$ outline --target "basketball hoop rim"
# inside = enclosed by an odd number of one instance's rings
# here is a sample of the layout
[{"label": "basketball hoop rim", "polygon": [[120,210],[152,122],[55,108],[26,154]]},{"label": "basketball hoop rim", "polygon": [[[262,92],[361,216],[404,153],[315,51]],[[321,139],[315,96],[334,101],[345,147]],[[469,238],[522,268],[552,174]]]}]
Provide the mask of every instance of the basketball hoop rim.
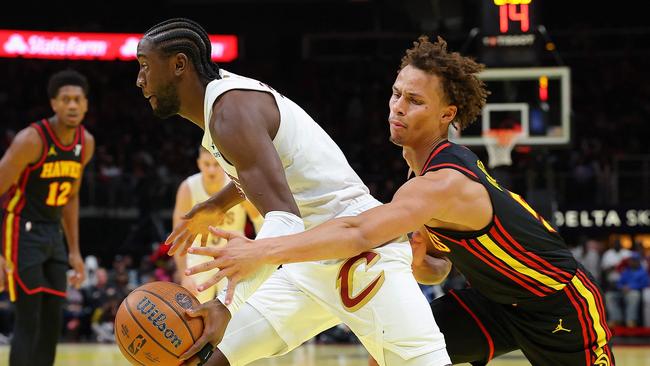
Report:
[{"label": "basketball hoop rim", "polygon": [[521,129],[503,128],[499,128],[497,129],[490,129],[483,132],[482,137],[485,143],[485,146],[489,146],[498,145],[504,148],[508,147],[513,148],[519,138],[523,136],[523,132]]}]

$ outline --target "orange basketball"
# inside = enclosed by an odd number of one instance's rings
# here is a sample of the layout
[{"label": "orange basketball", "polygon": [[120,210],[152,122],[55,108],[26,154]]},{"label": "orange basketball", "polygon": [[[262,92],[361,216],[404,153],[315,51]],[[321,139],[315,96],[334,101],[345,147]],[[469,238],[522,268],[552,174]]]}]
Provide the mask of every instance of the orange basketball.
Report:
[{"label": "orange basketball", "polygon": [[186,315],[184,310],[199,305],[199,301],[187,290],[178,284],[167,282],[152,282],[138,287],[127,296],[119,307],[115,320],[115,329],[116,341],[122,354],[134,365],[146,366],[161,365],[179,365],[183,362],[177,358],[182,354],[199,338],[203,330],[203,320],[199,317],[193,318]]}]

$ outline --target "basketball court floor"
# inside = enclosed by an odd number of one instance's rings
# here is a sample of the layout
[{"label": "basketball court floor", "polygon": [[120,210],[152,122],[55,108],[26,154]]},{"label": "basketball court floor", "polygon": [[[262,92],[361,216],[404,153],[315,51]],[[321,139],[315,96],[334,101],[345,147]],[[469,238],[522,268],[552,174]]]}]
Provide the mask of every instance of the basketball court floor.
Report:
[{"label": "basketball court floor", "polygon": [[[252,366],[367,366],[367,352],[360,346],[319,345],[307,344],[280,358],[258,361]],[[55,366],[126,366],[130,365],[121,355],[116,345],[96,344],[61,344],[58,348]],[[639,347],[635,346],[620,346],[614,348],[617,366],[650,366],[650,346]],[[496,359],[488,365],[492,366],[521,366],[530,365],[519,352],[514,352]],[[0,365],[8,365],[8,346],[0,346]]]}]

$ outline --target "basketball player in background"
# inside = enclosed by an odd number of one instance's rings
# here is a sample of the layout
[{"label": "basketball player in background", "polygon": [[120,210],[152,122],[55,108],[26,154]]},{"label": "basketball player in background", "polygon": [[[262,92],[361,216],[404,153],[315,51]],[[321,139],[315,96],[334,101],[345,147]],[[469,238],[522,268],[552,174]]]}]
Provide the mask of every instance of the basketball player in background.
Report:
[{"label": "basketball player in background", "polygon": [[202,266],[208,269],[214,266],[222,269],[213,280],[236,273],[239,278],[265,264],[320,260],[348,256],[374,247],[404,232],[414,232],[411,241],[414,250],[413,273],[420,283],[439,283],[449,271],[449,263],[433,256],[446,255],[468,280],[470,288],[451,292],[431,302],[433,314],[444,335],[450,357],[454,364],[469,362],[474,366],[485,365],[497,356],[520,349],[532,365],[595,366],[610,366],[615,364],[609,344],[611,334],[606,321],[601,292],[589,273],[576,261],[559,233],[518,195],[502,187],[488,172],[478,157],[467,148],[447,141],[449,128],[465,128],[476,119],[485,103],[487,91],[476,75],[484,66],[457,53],[448,52],[446,42],[440,38],[434,43],[422,36],[403,58],[389,101],[390,140],[403,149],[403,155],[410,169],[418,174],[398,189],[391,202],[353,217],[338,218],[300,234],[266,239],[252,242],[235,233],[212,232],[232,240],[220,249],[192,248],[192,253],[211,255],[219,258]]},{"label": "basketball player in background", "polygon": [[84,76],[74,70],[65,70],[50,76],[47,90],[54,116],[33,123],[18,133],[0,162],[0,195],[7,193],[3,198],[2,253],[0,257],[0,290],[8,290],[11,301],[15,303],[15,321],[9,361],[10,366],[48,366],[54,363],[57,341],[62,328],[62,309],[66,294],[66,276],[68,266],[72,267],[71,284],[78,288],[85,278],[84,262],[80,253],[78,234],[79,191],[84,168],[93,155],[95,144],[93,136],[81,126],[88,107],[88,82]]},{"label": "basketball player in background", "polygon": [[[231,181],[219,164],[205,148],[200,147],[198,152],[197,165],[200,171],[184,180],[178,188],[173,215],[173,227],[177,227],[182,220],[183,215],[190,211],[192,207],[207,200],[218,192]],[[190,254],[182,257],[178,252],[174,257],[176,265],[176,280],[195,295],[202,304],[213,299],[218,292],[224,289],[227,283],[226,279],[202,291],[197,290],[198,285],[207,282],[219,269],[188,276],[184,274],[187,267],[197,265],[208,261],[211,257]],[[256,233],[261,226],[263,218],[255,208],[246,200],[227,211],[220,222],[215,222],[215,226],[226,230],[244,233],[248,217],[253,223]],[[218,247],[226,242],[220,238],[216,238],[210,235],[207,244],[211,247]],[[195,240],[193,246],[200,246],[200,240]]]},{"label": "basketball player in background", "polygon": [[[217,160],[233,181],[210,199],[194,207],[168,237],[169,254],[184,253],[200,234],[202,243],[207,241],[208,226],[246,196],[265,217],[257,237],[270,237],[297,232],[339,216],[354,215],[380,205],[350,166],[339,148],[316,122],[300,107],[262,82],[237,75],[221,69],[211,61],[211,44],[207,34],[201,26],[187,19],[172,19],[156,25],[145,33],[137,48],[139,68],[137,83],[158,117],[168,117],[178,114],[204,129],[202,144]],[[206,365],[245,365],[259,359],[284,354],[323,331],[343,322],[350,328],[381,365],[398,366],[438,366],[450,364],[443,335],[439,332],[426,300],[411,273],[412,250],[404,238],[392,238],[382,247],[341,260],[290,264],[278,269],[275,265],[259,267],[255,276],[227,288],[235,300],[225,303],[225,293],[189,312],[191,316],[202,316],[205,325],[204,332],[197,341],[181,358],[187,359],[201,349],[209,341],[219,346]]]}]

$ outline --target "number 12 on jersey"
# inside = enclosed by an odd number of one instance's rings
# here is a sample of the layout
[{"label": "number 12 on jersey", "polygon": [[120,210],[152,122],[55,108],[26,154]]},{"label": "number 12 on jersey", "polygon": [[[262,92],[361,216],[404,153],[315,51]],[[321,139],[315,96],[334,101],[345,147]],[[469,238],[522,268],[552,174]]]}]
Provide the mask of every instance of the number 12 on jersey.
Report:
[{"label": "number 12 on jersey", "polygon": [[67,204],[71,190],[72,186],[70,182],[53,182],[49,184],[49,190],[48,195],[46,201],[46,205],[51,206],[62,206]]}]

